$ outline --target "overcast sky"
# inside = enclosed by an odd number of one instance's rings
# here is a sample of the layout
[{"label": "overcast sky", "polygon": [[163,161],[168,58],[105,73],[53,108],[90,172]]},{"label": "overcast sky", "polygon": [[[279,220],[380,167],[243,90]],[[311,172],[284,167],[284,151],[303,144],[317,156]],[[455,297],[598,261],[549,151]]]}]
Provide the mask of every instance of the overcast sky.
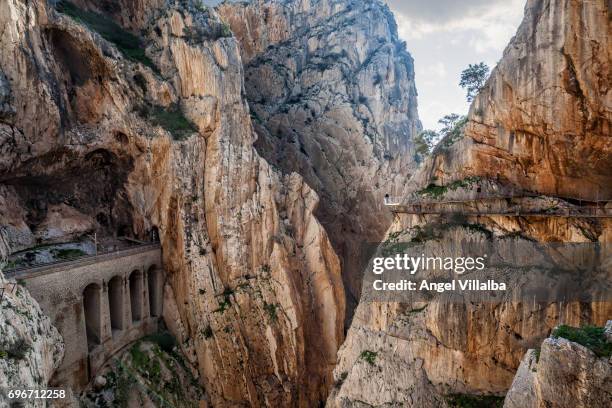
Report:
[{"label": "overcast sky", "polygon": [[398,23],[400,37],[406,41],[408,49],[415,61],[416,82],[418,94],[419,114],[425,129],[440,129],[437,120],[448,113],[466,114],[470,105],[465,100],[465,92],[458,84],[461,71],[471,63],[483,61],[492,69],[502,56],[504,48],[515,33],[522,19],[525,0],[387,0],[387,3],[394,13]]},{"label": "overcast sky", "polygon": [[[438,119],[449,113],[467,114],[469,106],[465,98],[465,92],[458,84],[461,71],[471,63],[484,62],[492,69],[502,55],[504,48],[516,31],[522,18],[525,0],[385,0],[395,14],[399,29],[400,37],[407,42],[407,47],[415,61],[416,83],[418,92],[419,114],[425,129],[439,129]],[[203,0],[208,4],[215,5],[219,0]]]}]

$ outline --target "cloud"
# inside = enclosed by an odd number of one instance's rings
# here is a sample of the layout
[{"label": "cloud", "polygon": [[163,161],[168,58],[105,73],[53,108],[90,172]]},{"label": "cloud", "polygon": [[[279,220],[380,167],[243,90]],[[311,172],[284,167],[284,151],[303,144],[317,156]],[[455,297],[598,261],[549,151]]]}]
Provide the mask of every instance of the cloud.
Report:
[{"label": "cloud", "polygon": [[444,0],[431,1],[403,0],[389,0],[388,4],[395,13],[399,28],[400,36],[408,40],[422,38],[433,33],[453,32],[457,37],[464,35],[466,44],[477,52],[483,53],[490,49],[497,50],[504,48],[508,40],[516,30],[516,22],[522,15],[525,0],[466,0],[462,1]]},{"label": "cloud", "polygon": [[507,0],[432,0],[425,1],[420,0],[388,0],[387,3],[391,9],[402,14],[413,21],[420,21],[434,24],[445,23],[473,16],[480,14],[488,9],[494,8],[507,2]]}]

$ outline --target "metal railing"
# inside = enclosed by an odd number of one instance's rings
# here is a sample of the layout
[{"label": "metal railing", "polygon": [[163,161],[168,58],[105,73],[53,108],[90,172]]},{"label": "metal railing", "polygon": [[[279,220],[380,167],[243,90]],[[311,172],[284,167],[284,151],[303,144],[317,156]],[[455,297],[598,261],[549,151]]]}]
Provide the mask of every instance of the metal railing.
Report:
[{"label": "metal railing", "polygon": [[390,205],[390,211],[395,213],[418,214],[416,215],[438,214],[442,215],[447,214],[459,214],[476,216],[481,215],[518,216],[566,217],[589,218],[612,218],[612,209],[595,207],[587,208],[570,208],[552,211],[548,210],[538,210],[518,208],[509,208],[505,210],[487,209],[469,209],[465,210],[459,209],[431,209],[408,205]]},{"label": "metal railing", "polygon": [[405,197],[385,197],[385,205],[404,205],[428,203],[435,204],[451,204],[488,201],[533,198],[547,198],[573,202],[582,205],[582,203],[600,206],[605,206],[608,202],[612,201],[612,199],[587,199],[578,197],[564,196],[548,196],[544,194],[540,194],[528,192],[522,192],[517,194],[512,193],[505,195],[491,195],[484,193],[477,193],[465,199],[457,199],[439,200],[432,197],[428,197],[428,194],[422,194],[422,198],[419,199],[405,200]]},{"label": "metal railing", "polygon": [[160,248],[160,242],[153,243],[144,243],[135,245],[125,248],[115,250],[99,251],[94,255],[85,255],[67,258],[50,262],[24,265],[11,268],[3,268],[3,272],[5,276],[10,278],[19,275],[24,275],[26,271],[31,273],[53,268],[65,266],[76,265],[83,263],[94,263],[116,258],[148,251],[153,249]]}]

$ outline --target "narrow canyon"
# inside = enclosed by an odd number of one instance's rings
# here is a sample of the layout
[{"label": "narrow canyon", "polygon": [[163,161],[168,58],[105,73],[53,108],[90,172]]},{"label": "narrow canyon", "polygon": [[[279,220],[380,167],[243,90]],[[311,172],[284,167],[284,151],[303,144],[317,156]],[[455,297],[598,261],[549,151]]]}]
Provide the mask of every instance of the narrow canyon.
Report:
[{"label": "narrow canyon", "polygon": [[[600,327],[608,351],[612,335],[611,300],[539,304],[507,299],[482,303],[375,302],[363,274],[376,250],[401,241],[452,254],[464,243],[517,242],[521,244],[579,243],[597,246],[604,282],[611,282],[612,218],[572,216],[583,204],[605,202],[604,214],[612,207],[612,168],[611,13],[609,1],[527,0],[521,24],[454,136],[443,139],[427,158],[418,153],[417,138],[421,131],[414,64],[390,8],[379,0],[256,0],[208,5],[199,0],[0,0],[0,255],[4,263],[0,275],[0,388],[69,388],[68,396],[50,406],[295,407],[454,407],[458,395],[489,398],[505,407],[606,407],[612,404],[611,358],[558,335],[558,325]],[[386,205],[389,196],[434,203],[478,196],[484,192],[523,192],[522,205],[534,213],[566,211],[562,216],[509,216],[514,200],[495,201],[496,214],[487,214],[489,204],[475,200],[468,216],[400,213]]]}]

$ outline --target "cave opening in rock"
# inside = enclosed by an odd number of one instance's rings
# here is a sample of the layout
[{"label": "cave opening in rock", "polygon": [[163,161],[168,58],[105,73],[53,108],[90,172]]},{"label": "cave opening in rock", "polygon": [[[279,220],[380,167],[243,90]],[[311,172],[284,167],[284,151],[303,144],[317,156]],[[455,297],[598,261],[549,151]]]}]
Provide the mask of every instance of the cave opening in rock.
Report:
[{"label": "cave opening in rock", "polygon": [[[23,214],[23,221],[28,230],[19,233],[30,235],[28,241],[35,245],[42,245],[59,242],[70,242],[86,239],[95,231],[99,239],[106,237],[115,238],[118,227],[132,225],[132,207],[124,187],[128,175],[133,167],[131,158],[118,155],[106,149],[97,149],[83,155],[67,149],[60,149],[24,163],[21,167],[3,176],[0,182],[14,192],[15,199],[11,201],[20,207],[13,214]],[[17,220],[6,220],[9,224]]]}]

